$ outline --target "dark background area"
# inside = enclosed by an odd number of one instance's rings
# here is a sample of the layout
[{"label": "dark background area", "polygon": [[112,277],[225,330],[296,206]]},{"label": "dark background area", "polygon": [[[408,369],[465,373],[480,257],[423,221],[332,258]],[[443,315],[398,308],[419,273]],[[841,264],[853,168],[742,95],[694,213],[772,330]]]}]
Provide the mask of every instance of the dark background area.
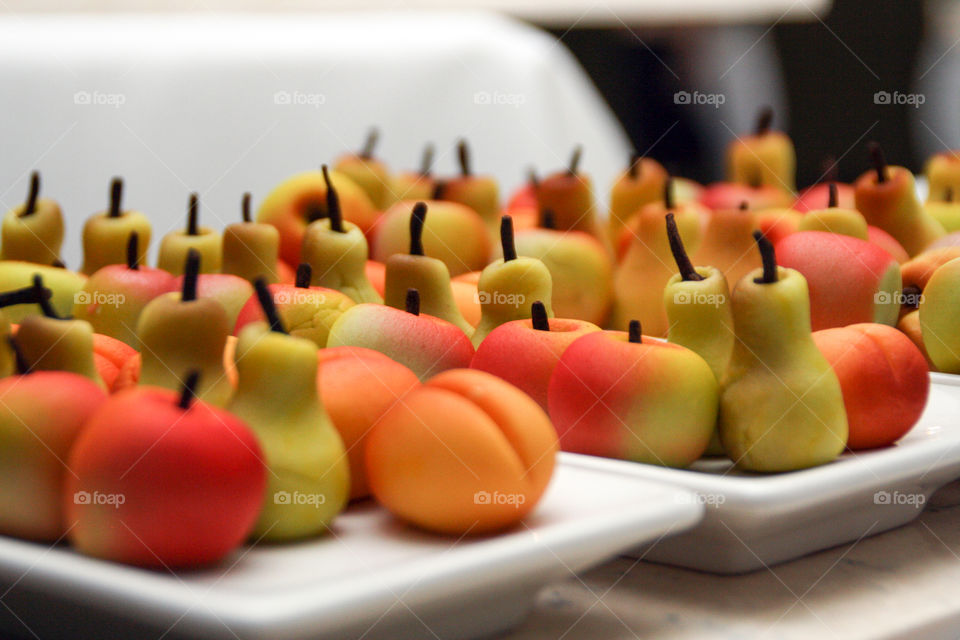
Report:
[{"label": "dark background area", "polygon": [[[890,162],[921,170],[924,159],[908,136],[908,106],[874,105],[873,96],[876,91],[911,87],[924,25],[924,3],[917,0],[895,1],[835,0],[832,11],[820,21],[775,25],[771,34],[779,59],[791,118],[787,130],[796,143],[798,158],[798,186],[808,185],[821,176],[825,159],[840,156],[872,123],[879,121],[867,138],[880,141]],[[722,158],[709,157],[695,128],[689,123],[689,111],[673,104],[673,93],[681,88],[657,57],[673,67],[678,53],[654,36],[648,42],[652,53],[634,38],[625,38],[619,29],[574,29],[568,32],[555,31],[586,69],[618,117],[638,150],[646,149],[674,122],[680,121],[651,154],[676,173],[704,181],[722,179]],[[855,148],[839,161],[839,179],[851,181],[867,168],[866,152]]]}]

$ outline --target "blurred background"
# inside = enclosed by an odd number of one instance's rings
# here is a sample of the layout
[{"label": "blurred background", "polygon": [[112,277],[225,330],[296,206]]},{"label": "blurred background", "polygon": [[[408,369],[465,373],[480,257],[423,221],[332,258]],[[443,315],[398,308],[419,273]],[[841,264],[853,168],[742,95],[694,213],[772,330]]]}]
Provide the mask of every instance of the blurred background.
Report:
[{"label": "blurred background", "polygon": [[[315,167],[359,146],[371,125],[382,131],[377,153],[395,169],[415,169],[425,143],[437,145],[436,172],[455,172],[453,147],[460,136],[471,140],[474,170],[500,178],[505,196],[524,182],[530,168],[544,173],[562,168],[575,144],[584,146],[583,168],[592,175],[601,199],[632,150],[658,159],[675,173],[706,182],[723,179],[723,150],[731,139],[750,130],[761,106],[775,108],[774,126],[792,134],[798,151],[798,187],[817,182],[831,165],[848,182],[867,168],[866,142],[881,141],[889,161],[918,170],[929,153],[960,146],[960,2],[941,0],[907,2],[852,0],[473,0],[88,0],[5,0],[0,18],[0,133],[6,144],[0,159],[0,207],[21,201],[30,169],[42,170],[47,194],[60,198],[75,229],[88,214],[104,207],[110,176],[125,176],[129,204],[174,227],[182,221],[188,192],[196,189],[212,226],[237,217],[240,193],[253,190],[255,201],[288,174]],[[79,249],[65,248],[68,264],[79,260]]]}]

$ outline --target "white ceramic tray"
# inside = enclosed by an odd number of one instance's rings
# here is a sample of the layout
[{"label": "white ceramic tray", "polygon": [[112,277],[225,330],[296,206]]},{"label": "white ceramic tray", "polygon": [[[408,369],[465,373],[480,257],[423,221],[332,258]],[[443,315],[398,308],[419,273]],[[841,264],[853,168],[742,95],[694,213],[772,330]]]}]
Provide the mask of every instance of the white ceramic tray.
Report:
[{"label": "white ceramic tray", "polygon": [[698,502],[706,506],[705,516],[698,527],[654,546],[644,558],[654,561],[718,573],[745,573],[900,526],[917,517],[932,492],[960,476],[960,394],[957,389],[932,383],[927,408],[917,425],[895,446],[877,450],[844,454],[838,461],[818,468],[775,475],[756,475],[735,471],[728,459],[704,459],[685,471],[623,461],[589,458],[589,463],[597,468],[615,468],[630,477],[673,484],[694,491]]},{"label": "white ceramic tray", "polygon": [[291,640],[297,638],[473,638],[501,631],[518,623],[532,606],[535,595],[545,584],[571,576],[640,544],[691,527],[704,512],[688,492],[583,463],[580,456],[563,455],[545,499],[521,527],[495,537],[455,540],[422,533],[401,525],[374,505],[355,507],[338,519],[335,536],[299,544],[245,549],[216,569],[175,575],[132,568],[83,557],[64,547],[49,548],[9,538],[0,539],[0,627],[28,638],[175,638]]}]

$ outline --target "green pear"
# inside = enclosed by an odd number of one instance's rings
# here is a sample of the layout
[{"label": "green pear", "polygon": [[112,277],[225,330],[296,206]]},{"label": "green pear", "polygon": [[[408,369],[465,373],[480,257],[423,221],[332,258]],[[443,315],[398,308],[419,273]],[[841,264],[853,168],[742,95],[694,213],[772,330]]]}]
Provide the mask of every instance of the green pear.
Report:
[{"label": "green pear", "polygon": [[38,199],[40,184],[39,174],[35,171],[31,175],[29,193],[25,203],[14,208],[6,213],[0,226],[0,260],[19,260],[46,265],[60,264],[60,252],[64,235],[64,225],[61,209],[55,201],[44,198]]},{"label": "green pear", "polygon": [[252,221],[250,207],[251,194],[245,193],[242,200],[242,222],[228,225],[224,231],[222,239],[222,273],[235,275],[247,279],[251,283],[259,277],[265,277],[269,283],[275,283],[279,280],[277,269],[279,252],[280,234],[275,226],[264,223],[256,223]]},{"label": "green pear", "polygon": [[302,249],[302,261],[311,265],[313,276],[311,284],[337,290],[347,295],[357,303],[382,303],[383,301],[366,276],[365,269],[369,253],[367,242],[359,227],[343,219],[336,190],[331,182],[327,168],[325,164],[322,168],[327,185],[327,217],[311,221],[304,233]]},{"label": "green pear", "polygon": [[[81,320],[65,319],[58,316],[46,295],[40,295],[38,303],[43,311],[43,315],[29,315],[20,322],[16,337],[16,342],[24,361],[31,370],[48,370],[72,372],[89,378],[105,389],[107,389],[96,368],[93,355],[93,329],[89,322]],[[34,287],[39,291],[45,290],[41,276],[35,276]]]},{"label": "green pear", "polygon": [[880,146],[873,142],[869,148],[874,167],[860,176],[854,184],[854,193],[856,208],[864,217],[868,224],[881,228],[895,238],[911,257],[918,255],[934,241],[946,233],[943,225],[926,210],[922,206],[917,198],[913,173],[907,168],[887,165]]},{"label": "green pear", "polygon": [[[6,377],[18,372],[24,372],[30,367],[24,366],[21,370],[18,364],[22,364],[22,353],[18,353],[18,347],[13,339],[11,324],[5,313],[0,312],[0,377]],[[0,308],[23,304],[40,304],[42,300],[49,300],[53,293],[47,288],[42,286],[42,280],[35,279],[35,284],[28,287],[0,293]]]},{"label": "green pear", "polygon": [[197,193],[192,193],[189,198],[187,224],[185,230],[173,231],[164,236],[159,247],[158,267],[174,275],[182,275],[189,250],[193,249],[199,252],[204,273],[220,273],[222,264],[222,235],[210,228],[198,226],[199,200]]},{"label": "green pear", "polygon": [[365,192],[375,207],[380,210],[384,209],[389,197],[388,187],[389,181],[389,173],[385,165],[374,157],[373,153],[380,133],[374,128],[369,131],[364,146],[360,152],[343,156],[338,161],[334,170],[347,176]]},{"label": "green pear", "polygon": [[183,387],[182,372],[197,369],[200,373],[200,384],[196,391],[199,398],[218,407],[225,407],[233,391],[223,366],[223,352],[231,329],[226,311],[220,303],[211,298],[197,298],[197,278],[200,267],[200,253],[194,249],[188,249],[181,292],[166,293],[155,298],[146,305],[138,318],[137,329],[141,358],[140,384],[157,386],[177,391]]},{"label": "green pear", "polygon": [[610,191],[610,206],[607,227],[608,238],[610,243],[616,244],[625,225],[630,219],[644,205],[659,200],[662,196],[668,175],[665,169],[655,160],[635,154],[631,156],[629,166],[617,179]]},{"label": "green pear", "polygon": [[473,347],[477,347],[491,331],[500,325],[513,320],[529,319],[531,315],[531,305],[533,301],[542,301],[549,316],[554,316],[551,305],[552,293],[552,280],[549,269],[537,258],[517,257],[511,216],[504,215],[501,222],[501,242],[503,257],[489,264],[481,273],[478,283],[478,299],[481,305],[481,318],[472,336]]},{"label": "green pear", "polygon": [[[673,213],[668,213],[667,218],[667,229],[669,242],[679,272],[670,278],[665,287],[663,296],[668,324],[667,341],[690,349],[702,357],[709,366],[719,384],[724,378],[734,347],[734,328],[728,283],[722,272],[712,266],[694,267],[686,252]],[[722,455],[724,451],[718,433],[716,429],[704,455]]]},{"label": "green pear", "polygon": [[632,222],[633,236],[624,258],[616,268],[614,275],[614,302],[611,314],[611,324],[613,328],[622,330],[627,328],[630,321],[637,318],[648,335],[662,337],[668,333],[667,317],[663,306],[663,291],[668,281],[676,272],[666,231],[665,215],[670,212],[675,212],[680,232],[688,245],[699,244],[701,229],[701,217],[698,205],[684,204],[676,206],[672,199],[672,181],[668,179],[664,185],[664,198],[662,202],[649,203],[640,209]]},{"label": "green pear", "polygon": [[127,244],[131,233],[136,233],[139,239],[139,254],[136,259],[140,263],[145,263],[152,233],[151,224],[145,215],[139,212],[122,210],[121,206],[123,183],[121,178],[114,178],[111,184],[109,210],[92,215],[86,222],[83,231],[83,243],[84,261],[81,271],[89,275],[108,265],[127,263]]},{"label": "green pear", "polygon": [[728,371],[722,386],[719,423],[721,440],[728,455],[741,468],[752,471],[771,472],[796,470],[827,463],[835,459],[844,449],[848,434],[847,418],[838,377],[812,340],[808,286],[805,278],[795,270],[777,267],[773,246],[757,231],[755,237],[761,250],[763,266],[744,277],[732,292],[732,305],[736,340]]},{"label": "green pear", "polygon": [[409,254],[395,254],[389,257],[385,266],[385,305],[400,309],[405,308],[407,291],[414,288],[420,292],[422,301],[421,312],[430,315],[444,319],[460,328],[469,336],[473,333],[473,328],[464,318],[454,298],[449,271],[444,262],[424,255],[422,240],[423,225],[427,214],[427,205],[422,202],[416,202],[410,220],[410,233],[411,241]]},{"label": "green pear", "polygon": [[326,532],[337,514],[346,506],[349,494],[349,465],[343,442],[319,399],[317,383],[318,362],[316,345],[308,340],[286,335],[265,281],[256,282],[257,294],[269,322],[255,322],[245,327],[239,335],[235,355],[239,385],[228,409],[250,426],[261,444],[269,471],[264,505],[252,535],[254,539],[277,541],[303,538]]},{"label": "green pear", "polygon": [[401,172],[390,176],[384,203],[384,210],[402,200],[411,200],[418,201],[431,199],[434,193],[436,182],[432,175],[432,168],[434,152],[433,144],[427,144],[423,150],[420,169],[416,171]]},{"label": "green pear", "polygon": [[500,209],[500,202],[498,184],[493,176],[480,176],[474,175],[471,168],[470,155],[466,140],[462,139],[457,144],[458,158],[461,171],[460,176],[444,181],[439,197],[445,200],[456,202],[469,207],[478,213],[490,229],[495,230],[499,223]]},{"label": "green pear", "polygon": [[828,205],[826,209],[811,210],[802,216],[797,224],[796,231],[821,231],[840,234],[858,238],[862,240],[868,240],[868,226],[866,220],[858,210],[838,207],[838,188],[836,182],[830,182],[828,188]]},{"label": "green pear", "polygon": [[[31,286],[36,275],[40,275],[46,285],[52,292],[50,303],[58,316],[64,317],[71,314],[76,298],[83,290],[87,279],[85,275],[61,268],[14,260],[0,261],[0,291],[7,291]],[[10,323],[19,323],[28,315],[43,313],[38,304],[28,303],[20,303],[5,308],[5,313]]]}]

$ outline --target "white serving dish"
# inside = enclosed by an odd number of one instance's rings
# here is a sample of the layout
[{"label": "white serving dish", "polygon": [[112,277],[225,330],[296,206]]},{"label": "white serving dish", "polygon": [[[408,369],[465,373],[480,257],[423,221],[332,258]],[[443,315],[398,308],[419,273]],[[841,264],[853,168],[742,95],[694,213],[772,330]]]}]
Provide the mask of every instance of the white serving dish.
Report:
[{"label": "white serving dish", "polygon": [[936,372],[930,372],[930,378],[932,383],[947,386],[960,387],[960,375]]},{"label": "white serving dish", "polygon": [[690,527],[701,518],[703,510],[685,491],[583,463],[582,457],[564,454],[544,500],[522,526],[499,536],[458,540],[426,534],[401,525],[373,503],[351,509],[337,520],[335,535],[305,543],[245,549],[216,569],[176,574],[142,570],[87,558],[61,546],[54,548],[0,537],[0,590],[5,608],[0,608],[0,628],[28,637],[67,638],[139,637],[290,640],[298,638],[475,638],[504,630],[518,623],[528,612],[540,587],[598,564],[641,543]]},{"label": "white serving dish", "polygon": [[623,461],[589,457],[591,467],[618,470],[626,476],[668,483],[694,491],[698,502],[706,505],[705,517],[696,528],[640,552],[648,560],[717,573],[745,573],[900,526],[916,518],[932,492],[960,476],[960,396],[955,389],[932,383],[927,408],[916,426],[893,447],[845,454],[834,463],[811,469],[775,475],[749,474],[735,470],[728,459],[704,459],[685,471]]}]

